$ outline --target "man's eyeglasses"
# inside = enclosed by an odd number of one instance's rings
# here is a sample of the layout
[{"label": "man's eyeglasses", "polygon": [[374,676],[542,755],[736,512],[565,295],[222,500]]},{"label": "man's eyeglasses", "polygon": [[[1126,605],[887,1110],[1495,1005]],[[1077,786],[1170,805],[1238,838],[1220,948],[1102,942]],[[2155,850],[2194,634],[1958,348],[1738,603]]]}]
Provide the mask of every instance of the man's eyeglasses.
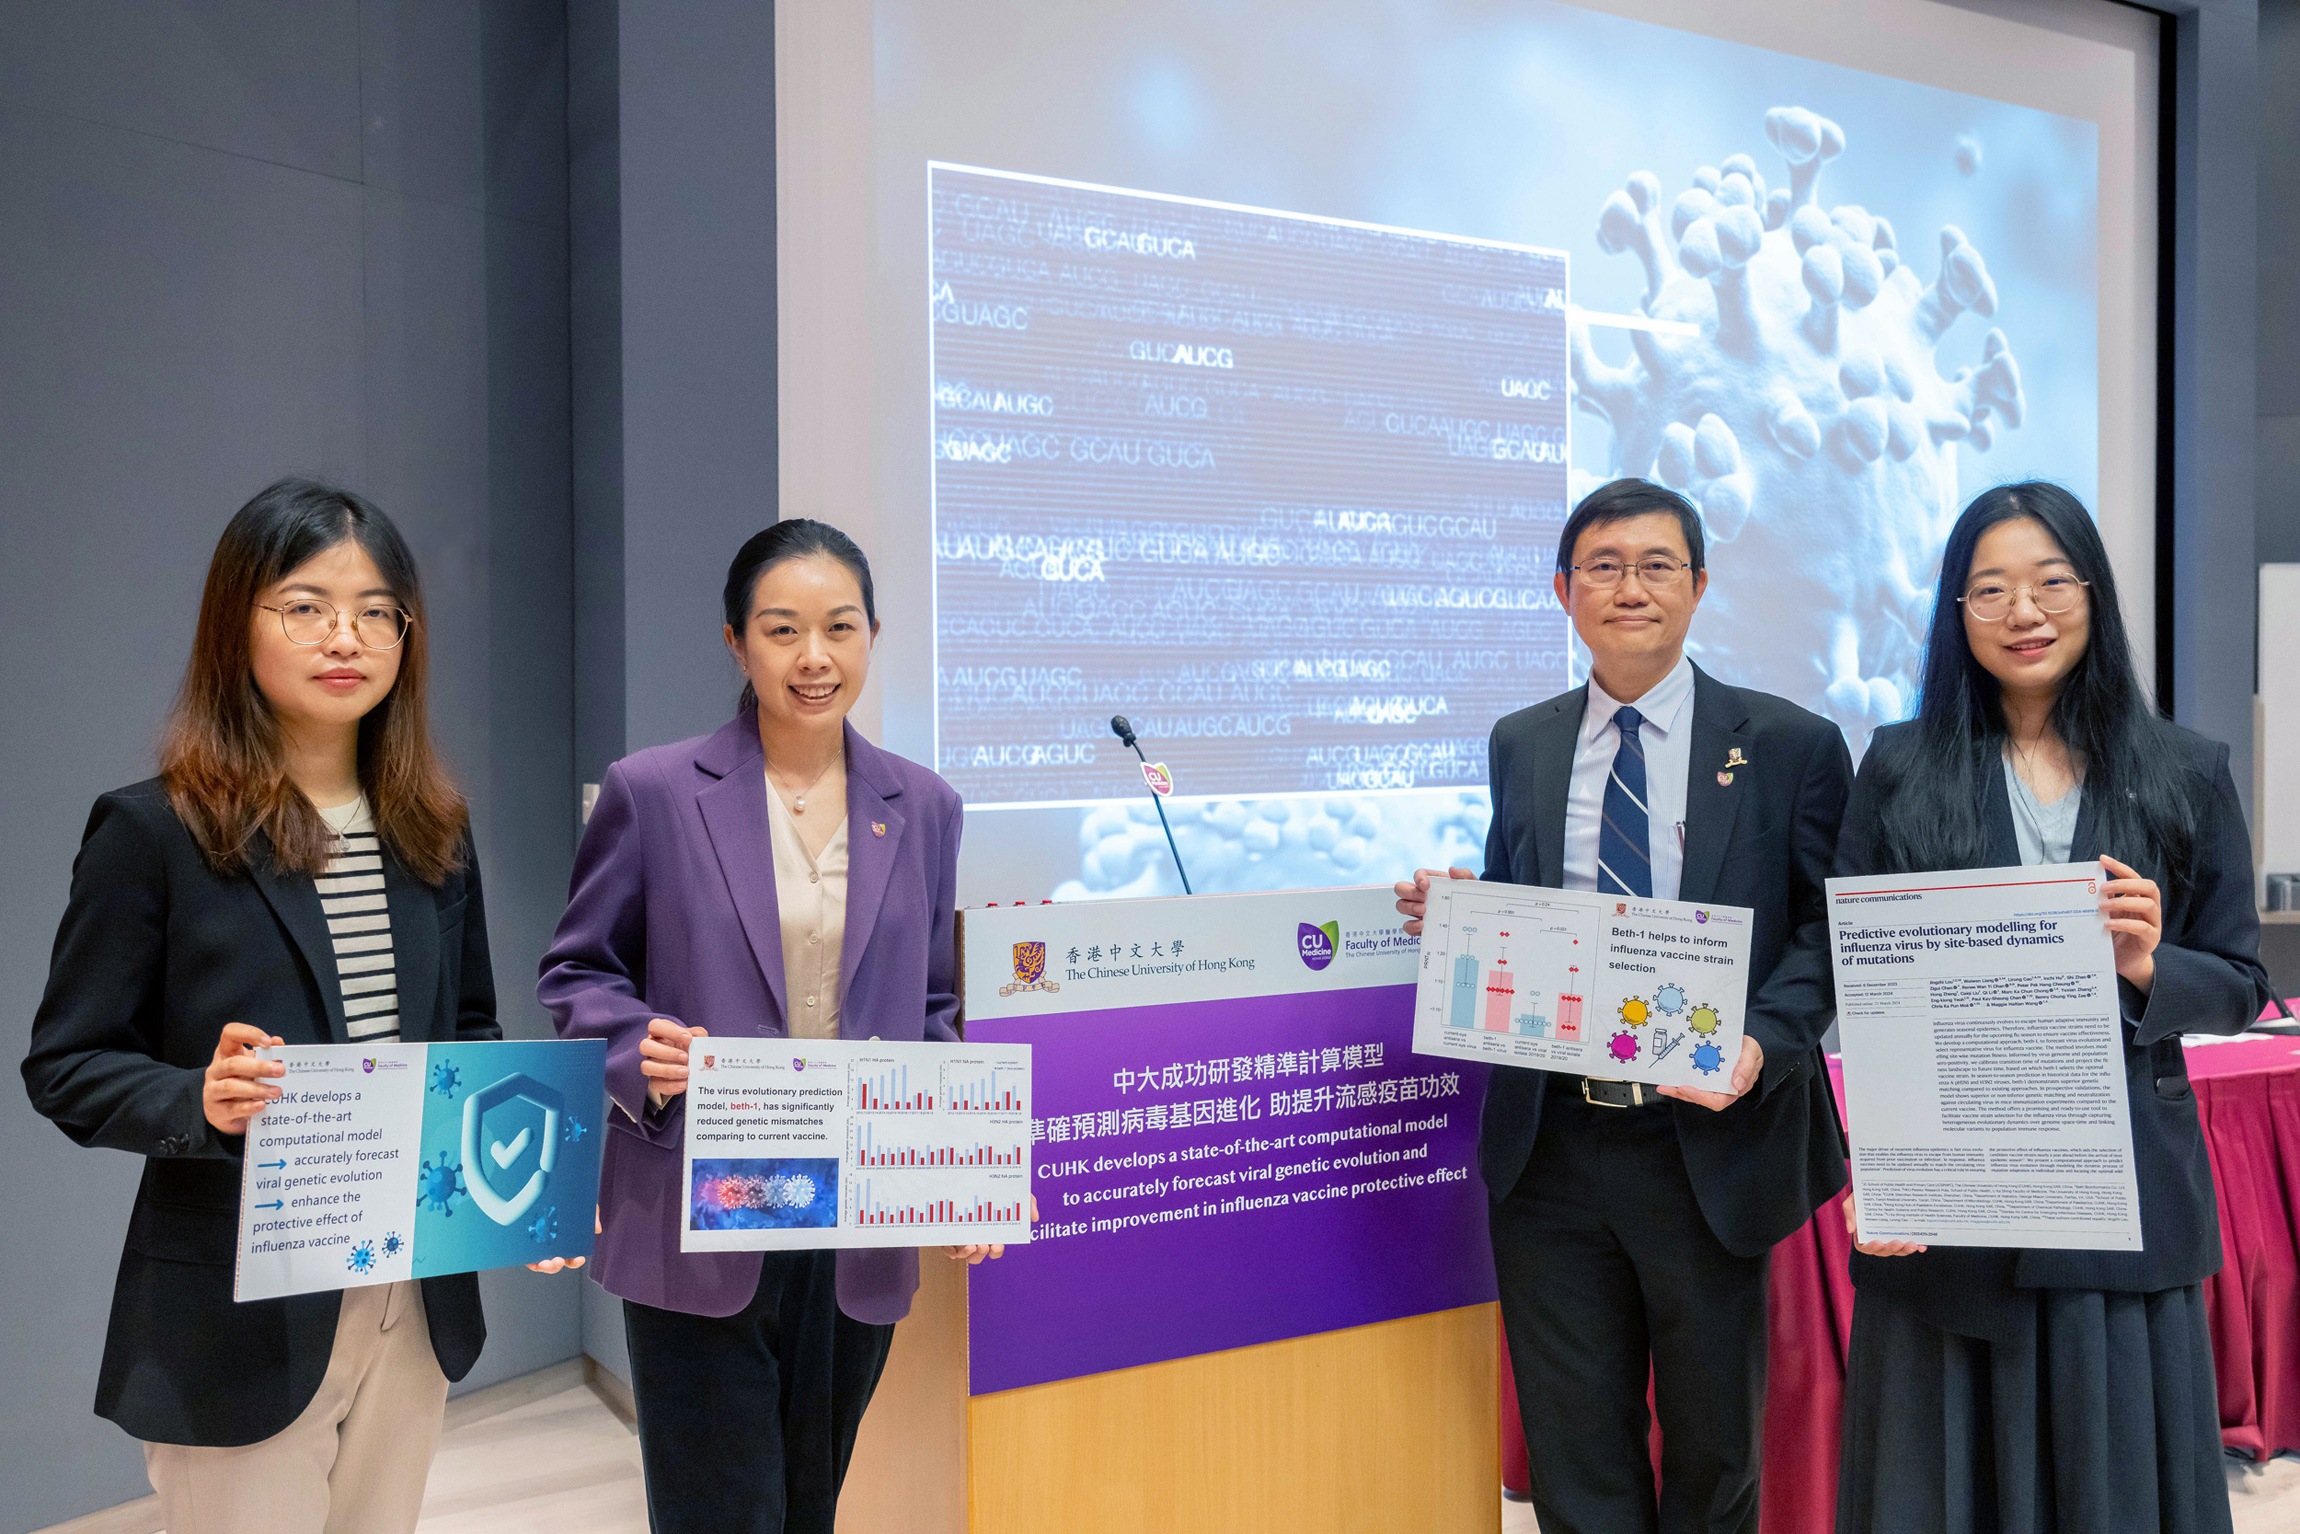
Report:
[{"label": "man's eyeglasses", "polygon": [[[341,611],[332,604],[320,599],[300,599],[280,605],[256,604],[259,608],[277,613],[286,638],[299,645],[315,646],[327,642],[338,630],[342,620]],[[352,630],[360,645],[374,649],[393,649],[403,642],[414,620],[404,609],[389,605],[374,605],[361,608],[353,615]]]},{"label": "man's eyeglasses", "polygon": [[1666,590],[1674,588],[1692,568],[1689,564],[1661,557],[1655,557],[1632,563],[1610,559],[1598,559],[1569,567],[1588,587],[1599,589],[1615,587],[1632,571],[1643,585],[1647,590]]},{"label": "man's eyeglasses", "polygon": [[1984,622],[1998,622],[2009,616],[2021,593],[2027,593],[2038,610],[2051,616],[2071,612],[2083,599],[2088,582],[2066,575],[2054,575],[2034,584],[2016,586],[2001,581],[1987,580],[1971,586],[1960,600],[1971,617]]}]

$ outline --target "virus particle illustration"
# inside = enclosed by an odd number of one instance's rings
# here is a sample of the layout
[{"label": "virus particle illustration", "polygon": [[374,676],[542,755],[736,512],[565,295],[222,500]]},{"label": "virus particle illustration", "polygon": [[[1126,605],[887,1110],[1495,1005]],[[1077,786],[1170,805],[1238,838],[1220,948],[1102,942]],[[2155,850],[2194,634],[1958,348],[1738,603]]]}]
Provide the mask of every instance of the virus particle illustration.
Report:
[{"label": "virus particle illustration", "polygon": [[562,1127],[562,1142],[568,1144],[579,1144],[584,1136],[588,1132],[587,1127],[582,1121],[570,1113],[563,1118]]},{"label": "virus particle illustration", "polygon": [[814,1203],[821,1189],[815,1178],[799,1173],[783,1173],[771,1175],[733,1175],[703,1180],[698,1191],[702,1202],[723,1209],[803,1209]]},{"label": "virus particle illustration", "polygon": [[391,1232],[386,1235],[381,1244],[382,1255],[388,1258],[395,1258],[405,1247],[405,1239],[396,1232]]},{"label": "virus particle illustration", "polygon": [[[1610,475],[1646,475],[1688,495],[1702,513],[1715,580],[1699,636],[1704,664],[1800,700],[1836,719],[1860,751],[1871,728],[1903,716],[1912,697],[1939,546],[1958,508],[1958,445],[1982,451],[2026,415],[2019,368],[2001,329],[1985,333],[1978,364],[1944,377],[1935,353],[1961,315],[1994,316],[1999,296],[1980,253],[1954,225],[1940,230],[1937,272],[1930,284],[1901,255],[1891,223],[1857,205],[1823,206],[1817,195],[1821,167],[1847,149],[1840,126],[1798,106],[1769,110],[1764,131],[1788,166],[1788,185],[1769,188],[1750,155],[1737,154],[1694,172],[1691,187],[1666,206],[1658,177],[1641,170],[1603,204],[1596,237],[1601,250],[1634,253],[1645,268],[1642,313],[1660,326],[1628,333],[1634,357],[1617,367],[1594,351],[1584,319],[1569,321],[1574,402],[1612,427]],[[1582,473],[1571,494],[1594,487]]]},{"label": "virus particle illustration", "polygon": [[461,1085],[460,1074],[457,1066],[451,1062],[441,1062],[433,1067],[428,1089],[452,1100]]},{"label": "virus particle illustration", "polygon": [[1693,1008],[1688,1019],[1687,1026],[1695,1032],[1707,1037],[1714,1034],[1720,1025],[1720,1018],[1714,1005],[1702,1004]]},{"label": "virus particle illustration", "polygon": [[1722,1068],[1722,1053],[1718,1045],[1712,1042],[1705,1042],[1695,1046],[1691,1054],[1691,1061],[1695,1068],[1708,1075],[1713,1075]]},{"label": "virus particle illustration", "polygon": [[1608,1050],[1614,1060],[1624,1063],[1628,1063],[1636,1058],[1638,1051],[1637,1037],[1628,1031],[1615,1033],[1609,1043]]},{"label": "virus particle illustration", "polygon": [[1650,1038],[1650,1061],[1657,1062],[1666,1057],[1685,1041],[1687,1035],[1683,1033],[1671,1033],[1657,1026]]},{"label": "virus particle illustration", "polygon": [[559,1228],[555,1208],[546,1208],[525,1229],[530,1238],[541,1245],[555,1242],[559,1236]]},{"label": "virus particle illustration", "polygon": [[420,1166],[418,1184],[418,1207],[431,1209],[452,1217],[454,1200],[467,1195],[463,1181],[462,1168],[451,1161],[447,1152],[442,1151],[436,1168],[427,1160]]},{"label": "virus particle illustration", "polygon": [[1631,997],[1626,999],[1620,1004],[1619,1013],[1622,1022],[1632,1028],[1644,1026],[1649,1020],[1651,1015],[1649,1005],[1643,998]]},{"label": "virus particle illustration", "polygon": [[1678,986],[1670,982],[1658,988],[1652,1002],[1654,1010],[1664,1015],[1675,1016],[1684,1010],[1686,1003],[1685,992]]},{"label": "virus particle illustration", "polygon": [[376,1260],[375,1244],[371,1241],[362,1241],[353,1246],[347,1256],[347,1268],[356,1274],[365,1275],[373,1270]]}]

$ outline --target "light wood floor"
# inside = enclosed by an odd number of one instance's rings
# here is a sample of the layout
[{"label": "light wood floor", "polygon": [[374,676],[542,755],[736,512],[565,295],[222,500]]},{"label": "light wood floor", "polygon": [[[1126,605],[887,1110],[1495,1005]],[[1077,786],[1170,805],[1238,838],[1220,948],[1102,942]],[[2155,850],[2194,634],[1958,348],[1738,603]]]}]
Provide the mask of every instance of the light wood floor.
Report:
[{"label": "light wood floor", "polygon": [[[566,1364],[454,1401],[430,1478],[419,1534],[646,1534],[647,1523],[637,1441],[625,1423],[584,1381],[579,1364]],[[2229,1484],[2236,1534],[2300,1534],[2300,1460],[2280,1459],[2261,1467],[2230,1465]],[[39,1534],[162,1534],[151,1498],[48,1529]],[[1504,1502],[1500,1534],[1538,1534],[1528,1506]]]}]

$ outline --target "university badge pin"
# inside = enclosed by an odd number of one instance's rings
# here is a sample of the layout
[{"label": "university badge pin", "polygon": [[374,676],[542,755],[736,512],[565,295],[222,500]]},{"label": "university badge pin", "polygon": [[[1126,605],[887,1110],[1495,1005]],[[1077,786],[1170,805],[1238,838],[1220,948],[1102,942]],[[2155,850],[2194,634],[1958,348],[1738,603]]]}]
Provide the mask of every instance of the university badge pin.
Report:
[{"label": "university badge pin", "polygon": [[874,836],[880,837],[884,837],[887,828],[885,823],[881,822],[871,822],[871,828]]},{"label": "university badge pin", "polygon": [[1058,992],[1060,988],[1058,983],[1046,978],[1046,944],[1042,941],[1016,942],[1013,946],[1013,961],[1014,981],[999,990],[1002,997],[1028,991]]},{"label": "university badge pin", "polygon": [[1734,779],[1734,773],[1727,771],[1719,771],[1716,775],[1717,781],[1720,787],[1729,787]]},{"label": "university badge pin", "polygon": [[1728,756],[1724,765],[1728,768],[1745,766],[1749,764],[1740,747],[1729,747]]}]

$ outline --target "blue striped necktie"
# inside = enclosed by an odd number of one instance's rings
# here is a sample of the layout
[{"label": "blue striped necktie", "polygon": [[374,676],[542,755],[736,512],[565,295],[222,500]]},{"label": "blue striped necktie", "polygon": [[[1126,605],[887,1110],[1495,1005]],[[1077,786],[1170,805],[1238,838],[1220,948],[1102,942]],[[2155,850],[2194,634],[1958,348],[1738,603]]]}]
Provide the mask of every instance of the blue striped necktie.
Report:
[{"label": "blue striped necktie", "polygon": [[1624,705],[1612,716],[1621,739],[1603,795],[1598,854],[1600,890],[1651,899],[1652,889],[1646,762],[1638,732],[1643,720],[1637,709]]}]

